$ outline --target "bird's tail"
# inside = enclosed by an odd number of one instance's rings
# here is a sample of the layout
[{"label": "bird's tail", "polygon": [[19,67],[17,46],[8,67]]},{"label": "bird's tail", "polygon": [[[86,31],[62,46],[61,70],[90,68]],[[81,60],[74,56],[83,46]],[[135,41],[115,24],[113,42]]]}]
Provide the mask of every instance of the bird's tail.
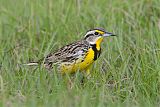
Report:
[{"label": "bird's tail", "polygon": [[42,64],[43,62],[44,64],[43,60],[44,62],[44,58],[41,58],[43,59],[39,59],[41,60],[30,62],[22,65],[31,66],[37,66]]},{"label": "bird's tail", "polygon": [[29,62],[31,63],[24,64],[22,65],[33,66],[38,66],[40,64],[37,62]]}]

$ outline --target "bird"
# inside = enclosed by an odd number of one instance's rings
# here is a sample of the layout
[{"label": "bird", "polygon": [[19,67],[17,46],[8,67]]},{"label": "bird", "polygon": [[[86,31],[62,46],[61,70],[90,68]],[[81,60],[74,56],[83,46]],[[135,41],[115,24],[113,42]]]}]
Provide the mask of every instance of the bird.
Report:
[{"label": "bird", "polygon": [[25,65],[44,65],[44,67],[51,70],[54,66],[57,66],[58,71],[62,74],[70,74],[75,73],[78,71],[84,72],[86,75],[90,75],[90,69],[93,63],[100,57],[101,51],[101,44],[104,38],[107,37],[112,36],[116,36],[115,34],[108,32],[103,28],[94,28],[87,31],[82,39],[69,44],[64,46],[42,58],[42,59],[36,62],[31,62]]}]

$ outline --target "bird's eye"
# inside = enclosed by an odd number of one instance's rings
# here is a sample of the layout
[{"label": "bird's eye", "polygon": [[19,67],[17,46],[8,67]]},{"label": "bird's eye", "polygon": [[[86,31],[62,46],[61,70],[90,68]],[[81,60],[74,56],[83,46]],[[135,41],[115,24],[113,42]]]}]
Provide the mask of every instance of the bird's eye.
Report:
[{"label": "bird's eye", "polygon": [[97,35],[100,33],[96,32],[93,34]]}]

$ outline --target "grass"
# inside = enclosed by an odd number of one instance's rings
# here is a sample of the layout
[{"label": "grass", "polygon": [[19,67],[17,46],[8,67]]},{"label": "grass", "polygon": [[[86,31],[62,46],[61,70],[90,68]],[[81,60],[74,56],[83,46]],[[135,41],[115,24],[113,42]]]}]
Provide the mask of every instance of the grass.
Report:
[{"label": "grass", "polygon": [[[14,106],[28,106],[32,107],[39,106],[43,106],[82,107],[92,106],[95,107],[104,107],[108,106],[119,107],[129,106],[136,107],[140,106],[149,107],[158,107],[160,103],[160,38],[159,34],[160,30],[160,0],[144,0],[132,1],[126,0],[120,1],[114,0],[100,0],[102,1],[90,0],[83,1],[81,0],[67,0],[69,1],[61,0],[57,1],[49,0],[1,0],[0,3],[0,106],[5,106],[9,107]],[[85,81],[84,86],[79,83],[80,73],[75,74],[75,79],[71,85],[72,88],[68,87],[68,81],[70,76],[59,77],[54,69],[52,73],[48,73],[43,67],[37,67],[39,68],[22,66],[21,64],[31,61],[39,59],[58,48],[64,45],[83,38],[84,33],[89,29],[95,27],[103,27],[109,31],[118,35],[118,37],[108,38],[102,43],[103,51],[101,57],[97,60],[92,69],[92,78]]]}]

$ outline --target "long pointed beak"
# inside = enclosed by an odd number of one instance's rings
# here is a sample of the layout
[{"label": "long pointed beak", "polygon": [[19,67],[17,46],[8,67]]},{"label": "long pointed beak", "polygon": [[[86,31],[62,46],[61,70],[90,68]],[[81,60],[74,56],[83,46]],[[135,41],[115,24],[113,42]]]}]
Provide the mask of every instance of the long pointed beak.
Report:
[{"label": "long pointed beak", "polygon": [[107,32],[103,34],[104,37],[113,36],[117,36],[115,34],[108,32]]}]

